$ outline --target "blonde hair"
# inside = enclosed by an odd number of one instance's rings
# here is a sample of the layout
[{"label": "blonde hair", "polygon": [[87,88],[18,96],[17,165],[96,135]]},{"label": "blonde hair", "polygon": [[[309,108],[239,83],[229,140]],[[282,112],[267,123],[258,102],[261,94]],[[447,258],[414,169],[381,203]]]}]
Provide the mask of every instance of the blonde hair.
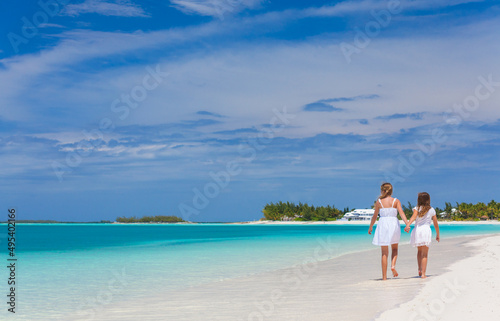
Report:
[{"label": "blonde hair", "polygon": [[381,194],[379,197],[379,199],[383,199],[387,197],[392,195],[393,191],[393,187],[392,184],[386,182],[381,185]]},{"label": "blonde hair", "polygon": [[417,206],[418,208],[418,217],[422,217],[431,209],[430,200],[430,196],[428,193],[424,192],[418,194]]}]

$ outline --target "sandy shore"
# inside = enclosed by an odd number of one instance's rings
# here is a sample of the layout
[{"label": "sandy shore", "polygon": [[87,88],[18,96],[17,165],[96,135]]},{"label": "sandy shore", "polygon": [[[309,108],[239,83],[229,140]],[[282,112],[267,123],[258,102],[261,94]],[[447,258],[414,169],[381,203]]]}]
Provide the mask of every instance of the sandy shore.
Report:
[{"label": "sandy shore", "polygon": [[397,308],[383,313],[375,320],[438,320],[442,321],[471,320],[498,320],[500,313],[500,276],[497,271],[500,264],[500,235],[477,240],[468,244],[470,248],[475,246],[477,254],[473,256],[450,265],[450,271],[439,276],[428,280],[420,293],[412,300],[403,304]]},{"label": "sandy shore", "polygon": [[[327,261],[317,261],[328,252],[328,246],[320,242],[307,264],[241,278],[211,283],[143,300],[116,302],[97,312],[96,320],[177,320],[181,321],[238,320],[314,321],[329,320],[372,320],[379,316],[383,320],[426,320],[422,318],[409,319],[412,313],[419,313],[419,306],[433,305],[435,297],[440,298],[448,282],[457,287],[464,286],[468,290],[455,289],[457,298],[454,302],[447,303],[442,314],[443,320],[463,320],[457,314],[456,306],[470,315],[477,309],[488,307],[487,313],[499,313],[497,305],[491,305],[498,303],[499,276],[495,275],[498,264],[500,236],[491,237],[476,236],[444,239],[439,244],[433,243],[431,247],[427,281],[416,277],[416,250],[408,245],[401,245],[398,266],[400,277],[384,282],[380,281],[380,250],[376,249],[344,255]],[[496,293],[490,291],[490,286],[496,286]],[[476,320],[489,320],[481,317]],[[464,282],[457,285],[452,282]]]}]

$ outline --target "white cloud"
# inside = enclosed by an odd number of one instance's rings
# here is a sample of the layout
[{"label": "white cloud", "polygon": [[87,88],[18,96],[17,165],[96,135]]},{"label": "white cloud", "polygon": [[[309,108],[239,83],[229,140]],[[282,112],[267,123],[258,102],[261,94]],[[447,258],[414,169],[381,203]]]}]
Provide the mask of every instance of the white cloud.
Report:
[{"label": "white cloud", "polygon": [[[231,122],[220,124],[214,131],[250,127],[268,122],[272,116],[272,109],[284,106],[298,113],[304,105],[322,99],[370,94],[379,94],[382,98],[374,101],[340,102],[335,105],[348,111],[331,115],[301,114],[292,128],[282,133],[292,137],[307,137],[321,132],[370,134],[395,131],[421,125],[421,121],[409,119],[387,122],[370,120],[378,116],[427,111],[440,113],[474,93],[478,76],[493,73],[495,81],[500,78],[500,69],[496,58],[500,50],[497,32],[498,21],[481,21],[464,27],[454,27],[441,34],[383,37],[382,33],[348,65],[338,47],[339,37],[326,36],[299,42],[270,44],[265,42],[255,44],[221,45],[208,54],[204,51],[174,58],[158,56],[162,69],[170,71],[166,87],[151,93],[146,101],[125,123],[151,125],[185,120],[187,115],[196,113],[200,108],[230,116]],[[144,65],[131,65],[75,76],[67,73],[75,66],[92,59],[126,54],[130,52],[147,52],[152,49],[166,48],[202,38],[209,43],[211,36],[235,31],[222,22],[212,22],[200,26],[144,33],[112,33],[81,31],[65,33],[62,42],[51,50],[2,60],[6,68],[0,71],[3,107],[15,105],[16,109],[1,108],[0,113],[5,119],[35,121],[40,106],[24,106],[25,97],[47,104],[67,106],[64,110],[72,115],[67,121],[81,122],[82,129],[108,112],[110,102],[135,86],[144,74]],[[471,120],[492,120],[500,117],[498,108],[494,108],[498,93],[489,101],[484,103],[479,111],[471,116]],[[32,81],[51,75],[51,80],[33,86]],[[425,123],[440,122],[441,118],[435,116],[424,119]],[[369,126],[360,124],[355,119],[370,119]]]},{"label": "white cloud", "polygon": [[58,24],[50,23],[43,23],[39,25],[38,24],[38,28],[65,28],[67,27]]},{"label": "white cloud", "polygon": [[186,14],[192,14],[222,18],[225,14],[237,13],[246,9],[254,9],[260,6],[265,1],[261,0],[170,0],[174,7]]},{"label": "white cloud", "polygon": [[431,9],[453,6],[465,3],[476,2],[481,2],[485,0],[421,0],[417,1],[409,0],[390,1],[358,0],[341,1],[333,5],[327,5],[320,7],[311,7],[296,11],[296,15],[304,17],[316,17],[341,16],[357,14],[363,12],[378,12],[384,10],[394,12],[403,12],[408,10]]},{"label": "white cloud", "polygon": [[[10,108],[0,107],[0,115],[9,120],[34,121],[28,109],[33,108],[23,104],[19,98],[28,91],[32,94],[37,91],[35,82],[48,75],[55,75],[62,70],[73,67],[92,59],[106,57],[142,50],[149,50],[156,47],[178,44],[190,40],[207,37],[224,31],[213,23],[200,26],[181,29],[165,30],[146,33],[141,32],[127,33],[100,32],[83,30],[66,32],[61,35],[61,41],[53,48],[42,50],[36,53],[23,55],[0,59],[0,93],[0,106],[16,106],[16,108]],[[46,96],[54,98],[60,95],[60,87],[51,91],[46,91]],[[67,82],[56,76],[55,78]],[[141,67],[141,73],[145,70]]]},{"label": "white cloud", "polygon": [[150,17],[139,5],[134,4],[127,0],[118,0],[114,2],[107,1],[101,0],[86,0],[85,2],[77,4],[70,4],[66,6],[63,12],[63,15],[74,16],[78,16],[84,14],[90,13],[94,13],[106,16],[135,17]]}]

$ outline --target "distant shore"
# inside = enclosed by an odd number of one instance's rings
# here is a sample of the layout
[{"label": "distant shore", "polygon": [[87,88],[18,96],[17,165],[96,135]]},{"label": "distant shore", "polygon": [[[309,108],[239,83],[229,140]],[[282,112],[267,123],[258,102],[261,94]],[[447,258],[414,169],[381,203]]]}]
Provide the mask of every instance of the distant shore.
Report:
[{"label": "distant shore", "polygon": [[[346,221],[338,220],[336,221],[254,221],[242,222],[226,223],[229,224],[235,224],[258,225],[365,225],[369,225],[371,221]],[[447,225],[452,224],[461,224],[468,225],[472,224],[475,225],[500,224],[500,221],[496,220],[487,220],[483,221],[439,221],[439,224]],[[400,222],[403,226],[404,223],[401,219]]]}]

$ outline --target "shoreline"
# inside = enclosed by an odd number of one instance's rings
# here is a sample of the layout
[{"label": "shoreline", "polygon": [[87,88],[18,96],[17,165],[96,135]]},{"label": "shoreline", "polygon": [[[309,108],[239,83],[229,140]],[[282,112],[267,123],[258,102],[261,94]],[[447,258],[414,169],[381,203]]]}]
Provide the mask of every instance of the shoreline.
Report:
[{"label": "shoreline", "polygon": [[[348,254],[324,261],[310,261],[305,264],[251,276],[225,280],[181,290],[144,300],[117,302],[99,313],[99,320],[134,320],[140,317],[144,320],[171,319],[180,320],[303,320],[372,320],[377,316],[410,302],[422,291],[430,280],[437,280],[447,273],[458,262],[475,256],[478,252],[477,246],[467,244],[478,242],[493,236],[469,236],[443,239],[441,243],[432,243],[428,271],[429,277],[426,281],[416,277],[415,249],[406,244],[400,244],[400,254],[397,267],[400,277],[396,279],[392,278],[385,282],[380,282],[380,250],[376,248]],[[359,310],[359,302],[363,302],[363,309]],[[494,238],[500,239],[500,234],[495,234]],[[388,292],[393,300],[388,302]]]},{"label": "shoreline", "polygon": [[404,319],[409,320],[430,320],[453,321],[465,319],[490,320],[497,319],[500,312],[498,304],[500,300],[500,277],[497,272],[500,261],[500,235],[495,235],[468,242],[464,245],[474,249],[475,254],[471,256],[458,261],[450,265],[447,272],[435,278],[429,279],[419,293],[411,300],[404,303],[393,309],[387,310],[380,314],[375,321],[387,321]]},{"label": "shoreline", "polygon": [[[222,224],[230,224],[253,225],[363,225],[370,226],[370,221],[344,221],[338,220],[336,221],[253,221],[243,222],[221,223]],[[500,221],[496,220],[476,221],[440,221],[439,219],[438,224],[449,225],[493,225],[500,224]],[[404,226],[404,221],[399,220],[400,224]],[[204,224],[210,224],[208,223],[201,223]],[[195,224],[200,224],[198,223],[192,223]]]}]

